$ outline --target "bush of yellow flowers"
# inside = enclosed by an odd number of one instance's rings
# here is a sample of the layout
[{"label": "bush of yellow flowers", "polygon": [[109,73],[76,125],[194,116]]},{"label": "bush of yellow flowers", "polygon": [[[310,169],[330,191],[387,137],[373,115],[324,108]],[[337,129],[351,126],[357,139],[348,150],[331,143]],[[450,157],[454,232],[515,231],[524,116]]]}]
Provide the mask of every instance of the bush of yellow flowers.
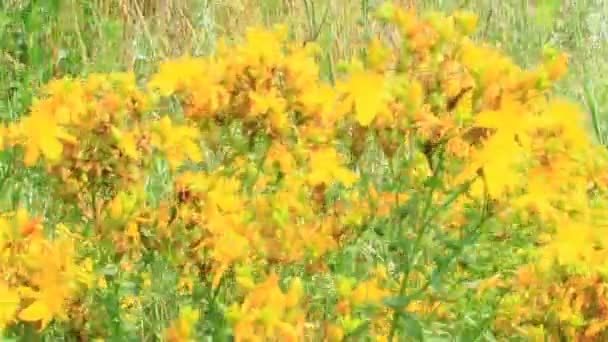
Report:
[{"label": "bush of yellow flowers", "polygon": [[216,53],[205,57],[184,57],[166,61],[143,85],[130,73],[94,74],[85,77],[57,79],[46,85],[26,116],[2,128],[2,148],[14,150],[24,168],[40,169],[52,182],[54,198],[64,209],[55,225],[45,217],[31,218],[25,209],[4,213],[0,219],[0,330],[5,336],[74,337],[82,339],[195,341],[208,337],[241,341],[274,340],[421,340],[426,338],[566,340],[590,341],[608,339],[607,246],[607,153],[587,135],[583,112],[575,104],[556,98],[551,87],[567,70],[567,56],[548,48],[537,67],[525,70],[497,49],[472,39],[478,19],[468,12],[419,14],[387,3],[379,7],[375,19],[394,34],[373,36],[364,54],[342,65],[334,83],[322,80],[317,59],[318,46],[289,40],[286,27],[249,29],[242,44],[219,41]]}]

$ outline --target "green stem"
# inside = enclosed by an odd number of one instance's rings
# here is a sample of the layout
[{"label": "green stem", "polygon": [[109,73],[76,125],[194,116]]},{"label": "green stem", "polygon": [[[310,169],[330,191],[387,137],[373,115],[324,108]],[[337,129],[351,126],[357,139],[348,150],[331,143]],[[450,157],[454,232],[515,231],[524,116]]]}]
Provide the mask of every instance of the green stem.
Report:
[{"label": "green stem", "polygon": [[[404,295],[409,284],[409,277],[412,269],[417,261],[412,256],[420,247],[423,238],[430,224],[427,223],[426,217],[431,207],[433,197],[438,186],[434,185],[430,188],[423,208],[422,215],[416,217],[416,222],[415,229],[417,233],[412,249],[407,253],[406,258],[407,261],[405,269],[402,274],[403,275],[399,291],[399,298]],[[389,341],[392,341],[396,332],[398,322],[402,314],[401,310],[395,310],[393,314],[390,333],[389,336]],[[443,158],[443,149],[440,149],[441,154],[436,168],[433,168],[433,173],[431,177],[437,177],[442,168],[444,159]]]}]

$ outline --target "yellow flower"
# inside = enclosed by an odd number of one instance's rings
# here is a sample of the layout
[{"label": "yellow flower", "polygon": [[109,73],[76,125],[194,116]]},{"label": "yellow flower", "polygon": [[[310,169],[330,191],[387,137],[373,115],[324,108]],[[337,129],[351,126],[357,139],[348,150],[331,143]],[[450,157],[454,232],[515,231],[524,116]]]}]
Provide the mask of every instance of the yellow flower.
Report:
[{"label": "yellow flower", "polygon": [[332,123],[341,118],[341,114],[336,110],[337,94],[336,89],[327,84],[315,84],[305,90],[298,98],[299,104],[302,108],[303,115],[309,115],[320,118],[323,123]]},{"label": "yellow flower", "polygon": [[20,298],[18,294],[14,291],[9,288],[7,284],[0,282],[0,332],[10,323],[15,319],[15,315],[19,307],[20,302]]},{"label": "yellow flower", "polygon": [[224,273],[233,262],[245,258],[250,251],[251,247],[249,241],[244,237],[239,234],[235,233],[231,230],[228,230],[220,236],[214,241],[213,258],[218,262],[218,266],[215,272],[212,282],[212,287],[215,288],[219,285],[221,279]]},{"label": "yellow flower", "polygon": [[346,82],[342,83],[337,87],[348,95],[347,104],[354,104],[355,110],[355,119],[363,126],[368,126],[380,112],[384,112],[386,109],[388,96],[385,87],[385,77],[379,73],[371,71],[355,71]]},{"label": "yellow flower", "polygon": [[585,337],[589,337],[588,338],[596,336],[607,329],[608,327],[608,320],[604,319],[596,319],[591,322],[587,327],[585,331]]},{"label": "yellow flower", "polygon": [[30,322],[40,321],[41,325],[40,330],[44,329],[55,316],[64,316],[64,302],[69,293],[68,289],[62,288],[67,285],[57,283],[52,285],[48,284],[43,284],[45,287],[40,291],[34,291],[32,294],[34,302],[19,312],[18,318],[23,321]]},{"label": "yellow flower", "polygon": [[165,331],[165,335],[168,341],[173,342],[184,342],[195,341],[192,338],[194,325],[198,322],[200,315],[198,311],[193,308],[189,306],[184,306],[186,307],[180,308],[179,316],[177,320],[173,322],[172,326]]},{"label": "yellow flower", "polygon": [[166,96],[171,95],[176,92],[180,91],[191,84],[192,80],[200,77],[204,77],[206,71],[205,64],[201,58],[183,57],[175,60],[167,61],[160,65],[160,69],[158,73],[154,75],[148,83],[148,87],[152,89],[157,89],[161,95]]},{"label": "yellow flower", "polygon": [[470,12],[459,11],[453,14],[456,23],[463,32],[465,34],[470,34],[474,32],[477,26],[478,18],[475,14]]},{"label": "yellow flower", "polygon": [[[564,194],[559,189],[560,180],[555,179],[557,177],[551,174],[533,170],[529,174],[525,193],[515,198],[512,202],[515,208],[526,210],[537,213],[541,219],[547,222],[556,217],[558,211],[554,206],[555,201]],[[552,181],[547,181],[547,179],[552,179]]]},{"label": "yellow flower", "polygon": [[303,338],[304,317],[298,306],[290,307],[289,303],[296,303],[300,300],[301,292],[298,280],[293,281],[288,294],[283,293],[278,284],[278,276],[271,275],[262,283],[257,285],[246,297],[241,305],[233,305],[229,311],[229,317],[234,326],[234,331],[236,340],[263,339],[276,339],[294,341]]},{"label": "yellow flower", "polygon": [[238,194],[240,189],[241,183],[236,179],[218,178],[215,183],[212,190],[208,192],[208,197],[210,206],[215,206],[224,212],[236,212],[242,208],[242,202]]},{"label": "yellow flower", "polygon": [[493,198],[497,199],[501,197],[510,190],[514,190],[522,181],[521,171],[519,171],[525,158],[525,150],[520,147],[514,140],[512,135],[507,134],[497,133],[485,142],[480,150],[474,151],[471,157],[471,161],[463,175],[468,175],[465,177],[472,177],[479,168],[483,169],[483,174],[487,187],[488,194]]},{"label": "yellow flower", "polygon": [[134,242],[139,242],[140,240],[140,235],[138,226],[136,222],[131,222],[127,225],[127,229],[126,232],[127,236],[134,240]]},{"label": "yellow flower", "polygon": [[357,179],[357,175],[352,171],[341,165],[342,163],[341,158],[334,148],[330,147],[311,152],[310,159],[310,166],[311,170],[307,180],[313,185],[324,184],[329,184],[332,180],[336,179],[347,186],[351,186]]},{"label": "yellow flower", "polygon": [[246,45],[241,47],[241,52],[245,58],[246,61],[255,64],[263,62],[266,65],[271,65],[278,64],[282,56],[281,48],[286,38],[287,30],[287,26],[281,25],[273,32],[262,28],[256,27],[249,28],[246,33]]},{"label": "yellow flower", "polygon": [[97,285],[100,289],[106,289],[107,287],[107,283],[105,277],[106,276],[101,276],[98,278]]},{"label": "yellow flower", "polygon": [[153,144],[157,146],[165,155],[171,168],[175,169],[183,164],[187,160],[197,163],[202,161],[202,154],[198,140],[200,134],[195,127],[187,125],[175,125],[168,116],[164,116],[157,124],[155,133],[153,137]]},{"label": "yellow flower", "polygon": [[59,161],[63,150],[63,146],[59,137],[67,136],[52,117],[48,114],[40,112],[34,112],[23,120],[23,133],[27,138],[26,148],[24,162],[27,166],[31,166],[35,164],[41,155],[47,160],[52,163]]},{"label": "yellow flower", "polygon": [[136,132],[120,132],[113,127],[115,130],[116,137],[118,141],[118,146],[123,153],[129,157],[135,159],[135,160],[139,159],[140,154],[137,147],[136,138]]},{"label": "yellow flower", "polygon": [[388,60],[390,56],[391,52],[388,48],[384,46],[380,40],[376,38],[377,39],[372,39],[370,43],[369,43],[367,55],[368,62],[372,68],[378,71],[383,71],[387,65]]},{"label": "yellow flower", "polygon": [[252,105],[249,113],[251,116],[256,117],[262,114],[269,112],[277,114],[285,115],[286,105],[286,100],[283,98],[281,96],[275,88],[272,88],[269,92],[263,93],[252,91],[248,94]]},{"label": "yellow flower", "polygon": [[369,304],[372,305],[381,305],[383,299],[390,294],[387,290],[381,288],[375,280],[369,280],[359,284],[353,291],[350,296],[351,301],[355,305]]},{"label": "yellow flower", "polygon": [[565,54],[561,54],[555,58],[547,65],[547,69],[550,81],[555,81],[559,79],[566,73],[568,66],[568,56]]},{"label": "yellow flower", "polygon": [[41,326],[42,330],[50,322],[54,314],[51,310],[52,310],[45,301],[41,300],[37,300],[30,305],[19,313],[19,319],[27,322],[42,321]]},{"label": "yellow flower", "polygon": [[329,342],[338,341],[342,341],[344,337],[345,333],[343,328],[336,324],[328,323],[326,326],[326,334]]},{"label": "yellow flower", "polygon": [[[563,265],[575,265],[581,263],[585,263],[592,257],[593,249],[588,246],[596,241],[593,227],[586,225],[583,223],[572,222],[567,220],[560,222],[557,229],[557,233],[552,243],[548,246],[547,251],[557,258],[558,262]],[[592,268],[598,265],[587,265]]]}]

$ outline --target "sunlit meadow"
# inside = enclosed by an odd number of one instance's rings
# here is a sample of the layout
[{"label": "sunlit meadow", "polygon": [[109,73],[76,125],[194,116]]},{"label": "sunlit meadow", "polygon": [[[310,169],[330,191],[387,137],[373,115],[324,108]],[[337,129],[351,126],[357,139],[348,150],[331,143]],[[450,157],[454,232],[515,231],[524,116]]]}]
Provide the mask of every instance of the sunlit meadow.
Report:
[{"label": "sunlit meadow", "polygon": [[608,162],[603,107],[607,104],[602,76],[605,9],[601,2],[520,1],[498,6],[489,1],[472,2],[280,1],[50,1],[43,3],[10,0],[0,6],[0,59],[0,149],[0,335],[7,341],[513,341],[608,341]]}]

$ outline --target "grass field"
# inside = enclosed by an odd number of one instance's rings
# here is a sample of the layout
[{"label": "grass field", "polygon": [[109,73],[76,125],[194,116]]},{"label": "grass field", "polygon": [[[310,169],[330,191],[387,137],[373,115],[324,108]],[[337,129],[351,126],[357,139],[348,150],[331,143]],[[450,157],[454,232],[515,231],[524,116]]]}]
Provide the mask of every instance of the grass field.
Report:
[{"label": "grass field", "polygon": [[608,3],[598,0],[570,1],[404,0],[387,3],[371,0],[5,0],[0,3],[0,215],[0,334],[6,341],[118,341],[295,340],[556,341],[608,341],[608,219],[607,82]]}]

